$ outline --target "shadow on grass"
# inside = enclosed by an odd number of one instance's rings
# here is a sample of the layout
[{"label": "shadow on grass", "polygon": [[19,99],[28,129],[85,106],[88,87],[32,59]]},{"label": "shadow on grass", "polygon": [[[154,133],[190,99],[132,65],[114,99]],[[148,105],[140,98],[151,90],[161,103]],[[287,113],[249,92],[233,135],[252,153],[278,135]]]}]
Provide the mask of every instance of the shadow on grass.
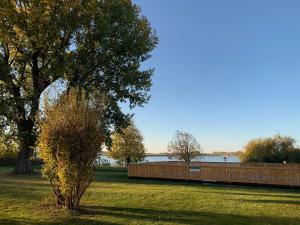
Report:
[{"label": "shadow on grass", "polygon": [[56,221],[42,221],[44,222],[36,221],[25,221],[10,219],[1,219],[0,217],[0,224],[3,225],[122,225],[119,223],[114,223],[101,221],[97,221],[86,219],[78,218],[74,217],[76,218],[60,219]]},{"label": "shadow on grass", "polygon": [[[143,184],[165,185],[188,186],[200,186],[200,185],[217,189],[232,189],[233,186],[236,189],[240,189],[244,191],[245,189],[249,189],[249,191],[253,190],[257,191],[260,190],[263,192],[267,190],[271,190],[275,192],[285,192],[290,193],[291,189],[288,188],[272,187],[256,186],[246,185],[224,184],[218,184],[203,182],[194,182],[190,181],[190,182],[183,180],[168,180],[158,179],[136,178],[127,178],[127,168],[97,168],[95,171],[95,182],[129,183],[132,184]],[[292,189],[296,193],[300,193],[300,191],[296,189]],[[300,194],[298,197],[300,198]]]},{"label": "shadow on grass", "polygon": [[243,201],[252,203],[273,204],[285,204],[289,205],[292,204],[296,205],[300,205],[300,200],[296,201],[298,200],[267,200],[260,199],[256,200],[243,200]]},{"label": "shadow on grass", "polygon": [[227,213],[201,212],[178,210],[163,210],[139,208],[117,207],[93,206],[84,206],[81,211],[81,216],[104,216],[113,217],[121,221],[120,223],[113,222],[101,221],[94,219],[88,219],[75,216],[68,218],[57,218],[56,221],[31,221],[19,219],[0,219],[0,224],[3,225],[73,225],[113,225],[130,224],[131,221],[136,224],[153,223],[176,224],[188,224],[195,225],[204,224],[227,225],[264,225],[268,224],[277,225],[300,225],[300,218],[292,218],[276,216],[277,217],[263,216],[251,216],[239,215]]},{"label": "shadow on grass", "polygon": [[38,199],[44,196],[44,191],[47,192],[50,187],[50,184],[45,182],[41,182],[41,180],[23,179],[18,180],[9,178],[7,179],[0,179],[0,196],[7,199],[10,198],[10,199],[29,200]]},{"label": "shadow on grass", "polygon": [[103,215],[110,216],[135,220],[159,222],[182,224],[190,224],[194,225],[205,224],[214,224],[231,225],[236,224],[247,225],[245,224],[258,225],[268,224],[277,225],[281,225],[288,224],[286,225],[300,224],[300,218],[275,217],[261,216],[256,216],[256,217],[222,213],[204,212],[187,211],[171,210],[164,210],[148,209],[138,208],[116,207],[94,206],[85,206],[81,211],[82,214],[91,215]]},{"label": "shadow on grass", "polygon": [[[256,197],[257,196],[261,197],[288,198],[299,198],[300,200],[300,190],[296,189],[283,189],[279,188],[261,187],[255,187],[239,186],[229,185],[223,186],[217,185],[213,185],[210,187],[216,187],[214,191],[213,189],[210,193],[216,194],[223,195],[242,196],[240,197],[247,196],[252,196]],[[220,189],[217,187],[222,187],[222,190],[218,190]],[[242,192],[236,192],[240,190]]]},{"label": "shadow on grass", "polygon": [[[203,182],[190,182],[183,180],[164,180],[160,179],[132,178],[127,178],[127,174],[123,175],[119,175],[113,174],[109,176],[99,173],[97,175],[94,181],[99,183],[104,182],[116,183],[137,184],[147,185],[176,186],[200,187],[210,188],[212,193],[220,194],[241,195],[267,196],[274,197],[293,197],[300,198],[300,191],[300,190],[296,189],[283,188],[279,187],[267,187],[259,186],[226,184]],[[248,192],[254,191],[258,193],[247,193],[231,192],[232,189],[240,190],[244,192],[245,191],[250,191]],[[273,194],[269,195],[265,193],[270,191],[275,193]],[[288,195],[277,195],[276,193],[285,193]],[[299,194],[299,195],[289,195],[291,194]],[[224,190],[225,192],[219,191]]]}]

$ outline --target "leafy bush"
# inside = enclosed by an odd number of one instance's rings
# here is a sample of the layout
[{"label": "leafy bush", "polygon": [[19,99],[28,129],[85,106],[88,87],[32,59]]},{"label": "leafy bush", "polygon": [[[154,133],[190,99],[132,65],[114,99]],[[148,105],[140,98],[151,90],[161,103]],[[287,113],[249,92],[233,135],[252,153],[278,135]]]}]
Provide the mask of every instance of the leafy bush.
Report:
[{"label": "leafy bush", "polygon": [[73,89],[66,94],[62,95],[58,101],[51,105],[46,102],[45,107],[45,119],[41,123],[41,132],[39,137],[38,146],[40,150],[40,155],[44,162],[42,170],[43,176],[50,180],[58,205],[64,206],[72,210],[77,210],[80,202],[80,200],[92,180],[94,163],[97,156],[101,150],[104,139],[102,128],[102,113],[103,103],[102,98],[95,94],[88,98],[85,93],[77,89]]},{"label": "leafy bush", "polygon": [[250,141],[245,147],[245,151],[240,157],[242,162],[260,162],[273,163],[292,162],[290,163],[300,162],[300,149],[296,148],[295,144],[296,140],[290,137],[286,137],[279,135],[275,135],[274,137],[264,138],[255,139]]},{"label": "leafy bush", "polygon": [[17,157],[18,149],[18,143],[12,138],[11,137],[4,134],[3,134],[1,135],[0,136],[0,163],[11,164],[15,163]]}]

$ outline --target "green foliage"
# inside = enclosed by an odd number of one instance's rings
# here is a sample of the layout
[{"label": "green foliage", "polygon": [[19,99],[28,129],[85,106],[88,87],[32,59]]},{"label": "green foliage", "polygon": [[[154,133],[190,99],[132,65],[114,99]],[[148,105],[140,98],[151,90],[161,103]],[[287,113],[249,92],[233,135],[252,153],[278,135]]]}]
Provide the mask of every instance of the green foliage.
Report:
[{"label": "green foliage", "polygon": [[151,84],[152,69],[146,70],[141,70],[140,65],[150,57],[150,52],[156,47],[158,40],[146,17],[142,16],[139,8],[129,0],[90,0],[84,1],[46,0],[42,1],[36,0],[21,0],[17,1],[1,0],[0,5],[0,130],[8,129],[13,126],[17,127],[17,134],[22,152],[18,158],[23,161],[31,157],[38,129],[37,121],[40,97],[45,89],[59,80],[67,81],[68,88],[80,86],[88,92],[98,90],[107,97],[104,115],[103,130],[106,136],[106,144],[110,145],[110,131],[119,130],[127,125],[132,115],[123,113],[118,104],[122,102],[128,102],[131,107],[140,106],[147,102],[149,98],[148,94]]},{"label": "green foliage", "polygon": [[1,135],[0,136],[0,163],[11,163],[15,162],[17,155],[18,150],[18,146],[17,142],[8,135],[7,134],[3,134]]},{"label": "green foliage", "polygon": [[175,136],[173,140],[169,143],[168,148],[168,157],[170,158],[174,158],[179,160],[183,160],[187,163],[188,163],[193,159],[201,155],[202,148],[196,139],[192,134],[177,131]]},{"label": "green foliage", "polygon": [[242,162],[256,162],[277,163],[282,163],[283,161],[293,163],[300,162],[300,149],[296,148],[295,143],[296,143],[295,139],[287,136],[275,135],[274,137],[264,138],[255,139],[250,141],[245,147],[244,153],[240,157]]},{"label": "green foliage", "polygon": [[[78,15],[78,10],[80,6],[78,1],[57,1],[49,0],[47,1],[25,0],[16,1],[4,0],[0,2],[0,111],[0,127],[4,130],[9,130],[12,126],[17,128],[16,136],[19,140],[19,146],[21,151],[18,158],[20,167],[16,172],[30,172],[31,167],[29,158],[32,156],[32,152],[36,138],[37,127],[36,118],[38,114],[39,106],[39,100],[42,93],[50,84],[61,77],[64,73],[65,63],[64,56],[70,44],[71,35],[77,28],[75,19]],[[28,165],[24,168],[22,168],[25,164],[26,160]]]},{"label": "green foliage", "polygon": [[102,128],[103,110],[103,100],[100,95],[95,95],[87,97],[85,92],[72,88],[69,92],[62,95],[60,99],[52,105],[45,104],[45,118],[41,125],[41,131],[38,144],[40,151],[40,155],[44,162],[42,172],[43,176],[50,180],[52,186],[59,205],[63,205],[72,210],[77,210],[82,196],[92,180],[94,162],[101,149],[104,139]]},{"label": "green foliage", "polygon": [[124,114],[119,107],[118,102],[128,102],[131,109],[136,106],[141,106],[148,101],[149,97],[148,92],[152,84],[151,77],[154,69],[140,70],[141,63],[150,58],[150,52],[157,46],[158,39],[155,33],[151,27],[146,17],[142,16],[139,8],[129,0],[106,0],[104,1],[91,1],[88,14],[88,18],[93,18],[83,22],[81,30],[73,37],[77,47],[76,51],[72,51],[67,58],[70,66],[66,78],[69,82],[70,86],[81,86],[88,90],[98,89],[107,95],[107,105],[105,109],[105,123],[104,130],[106,134],[106,145],[111,147],[111,124],[116,129],[112,130],[119,132],[122,128],[126,128],[130,122],[131,114]]},{"label": "green foliage", "polygon": [[146,151],[143,142],[143,137],[142,135],[133,122],[131,122],[129,126],[127,128],[123,129],[121,133],[117,133],[113,134],[112,139],[113,142],[112,147],[110,153],[109,153],[112,158],[118,160],[120,164],[121,163],[127,165],[132,162],[138,162],[143,160],[145,156]]},{"label": "green foliage", "polygon": [[288,155],[287,162],[292,163],[300,163],[300,149],[298,148],[293,148],[295,149],[291,149],[288,153]]}]

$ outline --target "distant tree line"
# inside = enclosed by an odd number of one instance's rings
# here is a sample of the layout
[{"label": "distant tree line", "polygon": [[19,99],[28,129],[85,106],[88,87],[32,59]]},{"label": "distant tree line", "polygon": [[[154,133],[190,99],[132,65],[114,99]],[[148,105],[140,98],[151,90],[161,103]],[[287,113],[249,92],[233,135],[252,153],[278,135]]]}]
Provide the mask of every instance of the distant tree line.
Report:
[{"label": "distant tree line", "polygon": [[228,152],[222,151],[218,152],[220,151],[217,152],[207,153],[207,155],[218,156],[235,156],[240,157],[243,153],[242,151]]}]

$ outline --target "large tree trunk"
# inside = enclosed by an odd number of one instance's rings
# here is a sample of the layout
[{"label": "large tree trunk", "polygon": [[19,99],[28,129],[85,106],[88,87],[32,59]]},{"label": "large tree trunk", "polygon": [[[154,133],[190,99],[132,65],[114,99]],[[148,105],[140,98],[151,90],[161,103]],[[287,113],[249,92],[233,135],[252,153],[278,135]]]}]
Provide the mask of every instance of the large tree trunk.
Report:
[{"label": "large tree trunk", "polygon": [[[15,173],[21,174],[25,174],[32,173],[33,171],[30,158],[32,157],[36,140],[36,135],[34,129],[35,122],[35,118],[39,108],[39,99],[42,92],[48,85],[48,82],[41,83],[41,80],[39,80],[38,54],[38,53],[39,52],[35,52],[32,56],[32,74],[33,92],[31,104],[31,108],[30,113],[26,119],[26,112],[24,104],[18,109],[22,119],[17,120],[18,137],[20,145],[20,148],[17,156],[17,160],[16,164]],[[20,88],[19,90],[19,96],[20,94]]]},{"label": "large tree trunk", "polygon": [[27,120],[20,123],[18,125],[18,131],[20,147],[19,150],[17,157],[16,166],[14,172],[18,174],[29,174],[33,172],[31,161],[30,157],[31,158],[33,154],[33,149],[35,142],[35,135],[33,131],[33,124],[34,124],[32,120]]},{"label": "large tree trunk", "polygon": [[33,172],[32,166],[30,158],[31,153],[32,154],[29,148],[22,148],[24,149],[20,149],[18,153],[17,158],[16,166],[14,172],[18,174],[29,174]]},{"label": "large tree trunk", "polygon": [[128,166],[131,162],[131,161],[130,157],[127,157],[125,161],[125,167],[129,167]]}]

